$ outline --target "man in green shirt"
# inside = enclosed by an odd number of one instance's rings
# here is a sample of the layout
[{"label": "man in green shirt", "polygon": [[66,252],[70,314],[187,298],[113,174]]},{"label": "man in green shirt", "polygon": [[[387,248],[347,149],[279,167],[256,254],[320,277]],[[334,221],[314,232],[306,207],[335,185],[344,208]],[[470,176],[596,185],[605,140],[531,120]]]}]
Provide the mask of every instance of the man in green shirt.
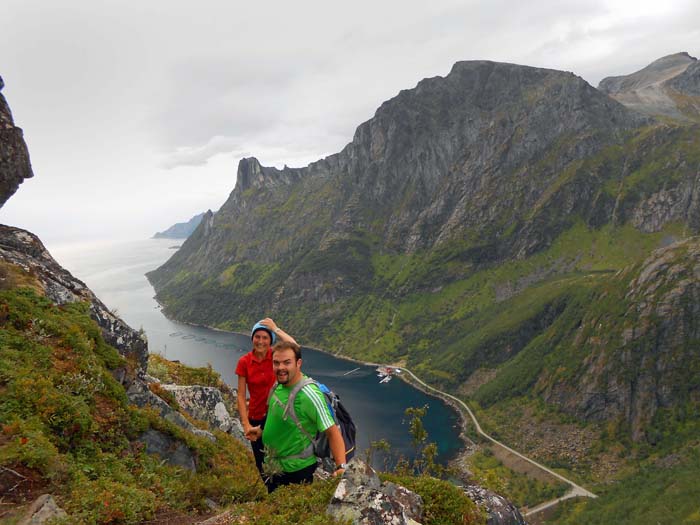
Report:
[{"label": "man in green shirt", "polygon": [[[313,452],[312,437],[319,432],[325,432],[337,468],[333,475],[343,474],[345,467],[345,447],[341,432],[333,418],[324,396],[315,384],[304,384],[306,378],[301,371],[301,347],[293,341],[283,338],[273,348],[272,360],[277,384],[270,396],[267,419],[262,435],[266,451],[266,464],[275,472],[266,478],[266,485],[270,493],[279,486],[295,483],[311,483],[317,464],[317,459]],[[295,421],[290,408],[286,406],[290,395],[299,385],[294,398],[294,411],[299,424]]]}]

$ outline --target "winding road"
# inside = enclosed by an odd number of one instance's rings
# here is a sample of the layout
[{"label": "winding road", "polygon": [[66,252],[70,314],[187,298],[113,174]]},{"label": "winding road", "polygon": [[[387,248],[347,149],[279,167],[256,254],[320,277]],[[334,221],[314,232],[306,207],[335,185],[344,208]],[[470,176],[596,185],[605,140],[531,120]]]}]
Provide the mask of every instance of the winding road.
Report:
[{"label": "winding road", "polygon": [[406,368],[401,367],[400,370],[409,374],[412,378],[426,389],[434,392],[440,397],[445,397],[454,401],[467,412],[473,423],[478,434],[500,447],[540,469],[563,482],[567,484],[571,487],[564,496],[541,504],[528,510],[524,515],[529,516],[535,514],[553,506],[564,500],[576,497],[584,497],[595,498],[598,496],[545,466],[531,459],[516,451],[492,437],[483,431],[478,421],[470,408],[460,399],[450,394],[441,391],[427,384]]}]

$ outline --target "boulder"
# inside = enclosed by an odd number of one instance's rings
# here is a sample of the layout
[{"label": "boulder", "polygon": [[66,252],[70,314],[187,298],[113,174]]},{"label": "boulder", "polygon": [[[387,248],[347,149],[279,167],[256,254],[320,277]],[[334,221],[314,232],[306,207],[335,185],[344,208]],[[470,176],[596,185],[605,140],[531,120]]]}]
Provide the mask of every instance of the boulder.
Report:
[{"label": "boulder", "polygon": [[503,497],[483,487],[476,485],[467,485],[464,490],[468,497],[480,508],[486,512],[487,516],[487,525],[525,525],[526,521],[517,508],[510,502]]},{"label": "boulder", "polygon": [[341,480],[327,509],[327,514],[341,520],[348,520],[354,525],[418,525],[422,517],[423,502],[421,497],[405,488],[390,482],[382,483],[373,469],[360,459],[355,458],[349,464]]},{"label": "boulder", "polygon": [[196,458],[190,449],[182,442],[169,435],[154,429],[150,429],[141,435],[137,440],[145,445],[146,452],[150,454],[156,454],[162,457],[165,461],[171,465],[185,468],[191,471],[196,471]]}]

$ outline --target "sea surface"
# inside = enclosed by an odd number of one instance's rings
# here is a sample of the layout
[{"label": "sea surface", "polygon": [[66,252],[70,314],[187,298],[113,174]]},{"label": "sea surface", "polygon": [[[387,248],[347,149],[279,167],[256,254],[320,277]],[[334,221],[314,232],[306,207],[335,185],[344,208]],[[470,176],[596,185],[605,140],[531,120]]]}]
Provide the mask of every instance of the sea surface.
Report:
[{"label": "sea surface", "polygon": [[[193,366],[211,365],[229,385],[236,388],[235,367],[238,359],[251,348],[249,335],[224,332],[177,323],[166,318],[154,298],[155,292],[144,274],[165,263],[182,241],[159,238],[135,241],[75,243],[47,246],[53,257],[75,276],[85,282],[96,295],[134,329],[143,328],[148,338],[150,352]],[[439,399],[428,396],[396,378],[385,384],[380,384],[374,367],[362,366],[313,349],[303,348],[302,369],[306,374],[326,384],[336,392],[350,412],[358,427],[358,450],[360,454],[374,441],[384,439],[390,443],[394,456],[414,457],[414,449],[404,413],[406,408],[429,406],[424,422],[429,440],[438,444],[438,461],[444,464],[456,455],[462,445],[458,437],[459,418],[455,411]],[[283,328],[285,319],[275,319]],[[251,326],[259,319],[250,319]]]}]

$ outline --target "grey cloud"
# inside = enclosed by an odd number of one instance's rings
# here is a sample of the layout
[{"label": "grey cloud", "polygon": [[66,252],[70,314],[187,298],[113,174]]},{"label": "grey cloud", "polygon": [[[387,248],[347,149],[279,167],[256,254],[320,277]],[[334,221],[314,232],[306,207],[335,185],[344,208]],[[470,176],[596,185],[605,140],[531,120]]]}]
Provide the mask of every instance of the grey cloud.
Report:
[{"label": "grey cloud", "polygon": [[234,138],[219,136],[214,136],[206,143],[200,146],[190,147],[183,147],[167,154],[160,164],[161,168],[170,169],[182,166],[201,166],[206,165],[209,159],[215,155],[223,153],[230,153],[236,157],[242,157],[247,155],[247,152],[240,150]]}]

